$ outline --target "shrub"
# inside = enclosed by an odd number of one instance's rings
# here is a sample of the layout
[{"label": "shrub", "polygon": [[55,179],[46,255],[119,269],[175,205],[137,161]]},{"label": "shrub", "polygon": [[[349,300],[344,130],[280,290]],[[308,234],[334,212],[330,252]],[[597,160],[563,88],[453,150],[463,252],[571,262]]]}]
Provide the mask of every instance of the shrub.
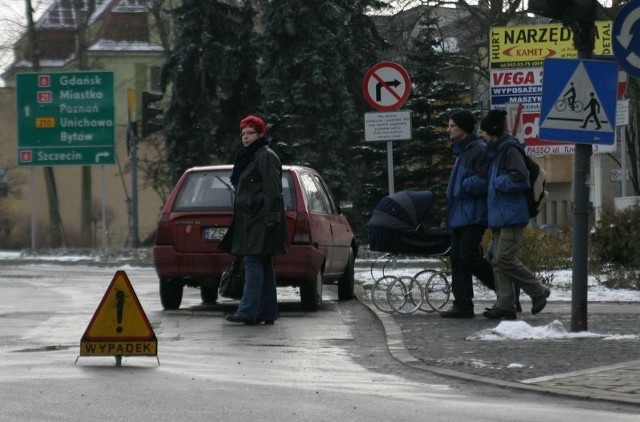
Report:
[{"label": "shrub", "polygon": [[640,271],[637,270],[625,269],[617,267],[608,266],[601,270],[602,276],[597,276],[596,279],[599,284],[611,289],[623,289],[640,290]]},{"label": "shrub", "polygon": [[609,210],[604,211],[601,218],[592,232],[590,237],[591,255],[594,263],[600,266],[611,265],[615,267],[630,268],[640,268],[640,207],[631,207],[624,210],[617,211]]},{"label": "shrub", "polygon": [[[522,245],[518,253],[518,257],[529,269],[535,273],[545,270],[551,270],[570,267],[572,253],[572,240],[570,232],[566,231],[561,231],[548,234],[544,231],[538,228],[526,227],[524,231]],[[491,232],[489,229],[484,235],[482,244],[485,251],[489,251],[491,247]]]},{"label": "shrub", "polygon": [[570,232],[566,231],[562,231],[549,234],[540,229],[527,227],[524,232],[522,245],[518,254],[521,261],[533,272],[539,272],[543,270],[553,270],[563,268],[570,266],[572,254],[572,237]]}]

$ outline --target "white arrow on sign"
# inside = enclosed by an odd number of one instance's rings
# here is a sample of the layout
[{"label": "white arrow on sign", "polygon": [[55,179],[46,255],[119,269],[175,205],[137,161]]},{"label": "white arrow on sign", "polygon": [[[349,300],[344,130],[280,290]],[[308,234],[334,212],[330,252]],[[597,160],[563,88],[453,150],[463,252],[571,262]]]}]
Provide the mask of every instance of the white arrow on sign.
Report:
[{"label": "white arrow on sign", "polygon": [[633,36],[631,30],[636,21],[640,20],[640,8],[637,8],[632,11],[629,14],[624,20],[621,27],[621,34],[616,36],[619,43],[626,49],[628,48],[632,40]]},{"label": "white arrow on sign", "polygon": [[[640,8],[636,8],[627,15],[622,24],[620,34],[616,36],[617,40],[624,49],[628,49],[632,41],[633,37],[632,28],[636,22],[640,21]],[[632,51],[627,55],[626,60],[631,64],[636,67],[640,67],[640,57],[636,53]]]},{"label": "white arrow on sign", "polygon": [[98,163],[99,163],[101,158],[107,158],[110,156],[109,152],[108,152],[104,151],[106,152],[101,152],[96,154],[95,157],[95,162]]}]

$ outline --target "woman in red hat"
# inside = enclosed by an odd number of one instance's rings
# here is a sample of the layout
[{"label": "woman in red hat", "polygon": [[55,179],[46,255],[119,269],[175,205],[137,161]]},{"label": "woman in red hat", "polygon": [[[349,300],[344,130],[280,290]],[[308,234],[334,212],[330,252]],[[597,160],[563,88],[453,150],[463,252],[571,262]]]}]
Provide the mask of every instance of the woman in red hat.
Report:
[{"label": "woman in red hat", "polygon": [[226,322],[251,325],[263,323],[272,325],[278,316],[275,273],[272,259],[273,255],[283,254],[287,253],[286,232],[282,185],[282,167],[279,158],[269,146],[265,122],[259,117],[250,115],[241,120],[240,127],[242,145],[237,150],[233,169],[230,179],[235,188],[234,210],[232,227],[228,231],[229,239],[224,239],[223,243],[230,242],[229,252],[234,255],[243,257],[245,268],[245,284],[241,301],[236,312],[225,317]]}]

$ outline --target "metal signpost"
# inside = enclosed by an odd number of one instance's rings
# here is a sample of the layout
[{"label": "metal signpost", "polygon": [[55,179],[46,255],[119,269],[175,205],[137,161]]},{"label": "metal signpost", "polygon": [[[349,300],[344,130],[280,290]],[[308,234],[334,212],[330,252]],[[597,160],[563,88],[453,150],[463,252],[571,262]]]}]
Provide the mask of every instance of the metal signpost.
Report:
[{"label": "metal signpost", "polygon": [[409,76],[405,69],[397,63],[384,61],[375,65],[368,70],[363,80],[363,91],[365,99],[370,106],[380,112],[365,113],[365,141],[387,141],[388,179],[390,195],[394,193],[394,175],[392,141],[411,139],[411,120],[409,111],[394,111],[404,105],[409,97],[411,85]]},{"label": "metal signpost", "polygon": [[101,165],[115,163],[115,116],[113,72],[31,73],[20,73],[17,77],[18,166]]}]

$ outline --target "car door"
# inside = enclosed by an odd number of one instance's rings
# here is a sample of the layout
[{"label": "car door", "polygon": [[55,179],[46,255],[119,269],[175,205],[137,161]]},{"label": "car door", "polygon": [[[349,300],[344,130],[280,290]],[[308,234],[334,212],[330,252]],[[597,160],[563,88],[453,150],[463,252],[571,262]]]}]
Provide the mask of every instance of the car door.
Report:
[{"label": "car door", "polygon": [[324,180],[317,173],[303,173],[300,178],[306,195],[309,212],[309,217],[313,241],[318,243],[319,248],[326,258],[324,276],[330,278],[342,273],[347,261],[350,243],[350,236],[351,230],[343,216],[339,214],[335,201]]},{"label": "car door", "polygon": [[332,237],[331,256],[331,274],[341,275],[347,265],[351,251],[351,245],[353,237],[353,232],[346,218],[340,211],[336,201],[328,186],[320,176],[316,174],[314,177],[323,200],[326,204],[327,216]]}]

